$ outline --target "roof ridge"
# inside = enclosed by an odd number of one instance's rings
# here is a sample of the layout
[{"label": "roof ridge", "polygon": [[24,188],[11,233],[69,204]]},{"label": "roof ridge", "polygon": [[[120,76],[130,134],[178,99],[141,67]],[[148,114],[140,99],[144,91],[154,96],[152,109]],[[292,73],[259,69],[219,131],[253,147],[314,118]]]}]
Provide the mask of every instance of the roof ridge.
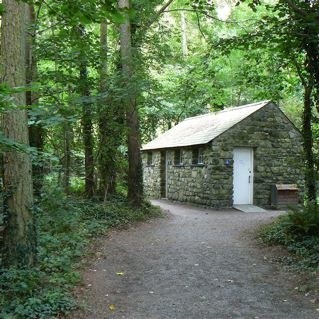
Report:
[{"label": "roof ridge", "polygon": [[264,101],[256,102],[239,106],[235,106],[227,107],[225,109],[213,112],[211,112],[194,116],[193,117],[189,117],[183,120],[184,121],[193,120],[193,119],[202,117],[216,115],[220,113],[231,112],[229,111],[237,110],[258,105],[258,104],[265,105],[271,102],[271,100],[262,100]]},{"label": "roof ridge", "polygon": [[202,114],[191,117],[189,117],[183,120],[184,121],[193,120],[191,119],[203,117],[215,114],[214,112],[210,112],[208,113]]},{"label": "roof ridge", "polygon": [[244,108],[251,107],[255,106],[259,104],[261,105],[265,105],[271,102],[271,100],[262,100],[264,101],[256,102],[239,106],[234,106],[228,107],[220,111],[216,112],[217,113],[222,113],[231,111],[236,110],[242,109]]}]

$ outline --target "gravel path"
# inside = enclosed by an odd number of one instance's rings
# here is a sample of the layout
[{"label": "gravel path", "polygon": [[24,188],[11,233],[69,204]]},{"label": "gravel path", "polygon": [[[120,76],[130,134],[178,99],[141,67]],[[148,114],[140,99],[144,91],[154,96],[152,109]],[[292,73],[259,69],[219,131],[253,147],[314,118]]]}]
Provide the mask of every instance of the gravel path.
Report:
[{"label": "gravel path", "polygon": [[264,214],[249,214],[231,210],[216,211],[182,205],[162,200],[152,202],[168,211],[167,217],[136,225],[127,230],[115,231],[105,240],[98,254],[98,258],[84,275],[85,285],[80,296],[86,306],[85,311],[75,313],[71,318],[100,319],[212,319],[237,318],[306,319],[319,318],[319,312],[315,310],[315,306],[294,290],[294,286],[289,277],[275,265],[270,263],[267,257],[268,250],[257,246],[251,235],[259,224],[269,221],[280,213],[271,211]]}]

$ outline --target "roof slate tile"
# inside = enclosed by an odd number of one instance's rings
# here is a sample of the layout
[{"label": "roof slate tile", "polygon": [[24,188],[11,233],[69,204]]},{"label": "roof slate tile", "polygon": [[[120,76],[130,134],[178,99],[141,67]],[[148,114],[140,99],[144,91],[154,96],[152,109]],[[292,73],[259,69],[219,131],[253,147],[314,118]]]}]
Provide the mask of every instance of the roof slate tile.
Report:
[{"label": "roof slate tile", "polygon": [[159,136],[147,144],[143,146],[142,150],[148,150],[170,148],[205,144],[211,141],[232,127],[258,110],[266,106],[271,101],[261,101],[261,102],[235,107],[227,108],[221,111],[197,116],[186,119],[169,130]]}]

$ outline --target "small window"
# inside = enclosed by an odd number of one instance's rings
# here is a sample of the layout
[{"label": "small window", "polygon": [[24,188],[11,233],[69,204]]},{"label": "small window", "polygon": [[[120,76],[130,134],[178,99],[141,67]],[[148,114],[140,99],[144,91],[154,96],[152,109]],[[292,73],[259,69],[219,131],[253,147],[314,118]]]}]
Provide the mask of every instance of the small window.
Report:
[{"label": "small window", "polygon": [[174,155],[174,164],[177,165],[182,165],[183,163],[183,155],[181,150],[179,149],[177,150],[175,150]]},{"label": "small window", "polygon": [[193,148],[192,155],[192,164],[197,164],[198,162],[198,158],[199,150],[200,149],[196,148],[194,150]]},{"label": "small window", "polygon": [[202,148],[195,148],[194,150],[193,148],[192,157],[192,162],[194,165],[198,164],[202,164],[204,163],[204,159],[203,150]]},{"label": "small window", "polygon": [[204,153],[202,148],[199,148],[198,153],[198,164],[203,164],[204,162]]},{"label": "small window", "polygon": [[149,166],[153,165],[153,153],[152,152],[148,152],[147,155],[147,165]]}]

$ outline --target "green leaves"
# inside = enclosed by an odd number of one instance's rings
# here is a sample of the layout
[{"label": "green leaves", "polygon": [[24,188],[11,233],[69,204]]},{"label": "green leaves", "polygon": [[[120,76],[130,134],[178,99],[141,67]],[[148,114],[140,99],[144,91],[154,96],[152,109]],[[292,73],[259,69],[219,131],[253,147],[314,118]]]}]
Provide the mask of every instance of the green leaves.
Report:
[{"label": "green leaves", "polygon": [[106,19],[115,22],[120,19],[121,15],[116,6],[117,2],[116,0],[98,0],[100,1],[92,0],[60,0],[58,1],[50,1],[46,2],[47,10],[47,14],[51,17],[57,18],[60,21],[72,25],[76,25],[81,24],[86,25],[94,23],[99,23],[106,20]]},{"label": "green leaves", "polygon": [[36,154],[37,152],[37,150],[36,149],[25,144],[24,144],[17,142],[16,141],[5,136],[3,132],[0,131],[0,147],[2,151],[16,151],[25,153],[30,154]]},{"label": "green leaves", "polygon": [[0,6],[0,16],[2,16],[5,12],[5,8],[4,4],[1,3]]},{"label": "green leaves", "polygon": [[261,237],[264,242],[273,245],[282,245],[292,254],[290,258],[290,266],[293,266],[300,270],[304,271],[305,269],[313,271],[317,271],[319,267],[319,213],[318,206],[310,205],[311,206],[299,208],[289,212],[288,215],[282,216],[273,223],[265,227],[261,231]]}]

